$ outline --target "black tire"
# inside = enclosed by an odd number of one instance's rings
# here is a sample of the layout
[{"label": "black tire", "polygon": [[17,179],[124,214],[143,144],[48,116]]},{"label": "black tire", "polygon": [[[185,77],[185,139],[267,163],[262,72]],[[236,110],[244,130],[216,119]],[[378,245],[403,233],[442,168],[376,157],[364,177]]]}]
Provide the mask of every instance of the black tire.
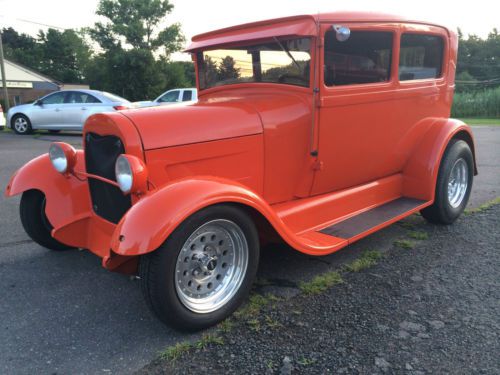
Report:
[{"label": "black tire", "polygon": [[[472,187],[474,171],[474,165],[472,152],[468,144],[462,140],[455,139],[451,140],[445,151],[439,170],[435,191],[435,200],[433,204],[420,211],[423,217],[432,223],[449,225],[453,223],[461,214],[465,208],[468,202]],[[460,204],[456,207],[452,206],[448,197],[448,183],[452,169],[459,159],[464,159],[468,173],[467,178],[467,186],[465,194]]]},{"label": "black tire", "polygon": [[[14,115],[11,121],[11,127],[14,131],[16,134],[23,135],[31,134],[33,131],[31,123],[28,117],[22,114],[18,114]],[[16,126],[16,120],[19,120],[17,119],[23,119],[26,123],[26,127],[24,131],[23,129],[25,128],[17,127]]]},{"label": "black tire", "polygon": [[[185,331],[195,331],[213,326],[233,313],[247,297],[252,285],[257,270],[259,257],[259,241],[256,228],[250,217],[242,210],[232,205],[215,205],[202,210],[192,215],[183,222],[156,251],[141,257],[139,268],[139,272],[143,294],[150,309],[161,321],[178,330]],[[248,245],[248,266],[241,285],[232,298],[215,311],[206,313],[197,313],[189,309],[182,303],[175,286],[175,277],[176,263],[183,246],[191,235],[204,224],[217,219],[229,220],[236,223],[243,232]]]},{"label": "black tire", "polygon": [[61,130],[57,129],[52,129],[48,131],[50,132],[48,133],[56,134],[61,132]]},{"label": "black tire", "polygon": [[45,213],[45,195],[41,192],[37,190],[30,190],[23,193],[20,205],[20,218],[25,231],[33,241],[46,248],[57,251],[67,250],[73,248],[58,241],[51,236],[51,232],[53,228],[48,219]]}]

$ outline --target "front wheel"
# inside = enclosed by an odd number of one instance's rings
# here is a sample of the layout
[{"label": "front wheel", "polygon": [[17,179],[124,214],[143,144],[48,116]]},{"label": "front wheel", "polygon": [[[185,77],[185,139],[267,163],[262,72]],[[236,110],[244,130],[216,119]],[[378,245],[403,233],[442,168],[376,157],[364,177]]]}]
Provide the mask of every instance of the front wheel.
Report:
[{"label": "front wheel", "polygon": [[185,220],[169,237],[161,247],[154,252],[142,257],[140,263],[140,275],[143,293],[150,308],[161,320],[177,329],[193,331],[209,327],[225,319],[241,304],[248,294],[257,270],[259,255],[259,245],[258,236],[254,223],[244,211],[232,205],[217,205],[202,210]]},{"label": "front wheel", "polygon": [[46,201],[45,195],[41,192],[37,190],[30,190],[23,193],[20,204],[20,216],[22,224],[26,232],[33,241],[46,248],[58,251],[70,249],[71,247],[58,241],[51,236],[51,232],[53,228],[48,219],[45,213]]},{"label": "front wheel", "polygon": [[30,120],[27,116],[21,114],[17,114],[12,118],[11,125],[16,134],[24,135],[32,133],[33,131]]},{"label": "front wheel", "polygon": [[422,216],[430,222],[442,224],[451,224],[458,218],[465,208],[468,202],[472,186],[474,170],[473,161],[473,156],[469,146],[464,140],[452,140],[448,146],[443,157],[439,170],[435,193],[435,199],[434,204],[420,211]]}]

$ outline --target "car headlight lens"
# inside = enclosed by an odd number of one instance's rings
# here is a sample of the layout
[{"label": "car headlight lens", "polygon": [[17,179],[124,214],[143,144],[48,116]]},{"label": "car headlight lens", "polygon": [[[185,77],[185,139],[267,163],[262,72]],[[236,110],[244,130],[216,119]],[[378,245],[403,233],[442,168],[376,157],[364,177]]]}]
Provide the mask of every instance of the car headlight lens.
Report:
[{"label": "car headlight lens", "polygon": [[117,159],[115,166],[115,173],[117,182],[122,192],[127,193],[131,191],[133,184],[133,180],[134,180],[131,166],[128,160],[124,155],[120,155]]},{"label": "car headlight lens", "polygon": [[55,142],[50,145],[49,150],[49,157],[52,164],[55,170],[60,173],[66,173],[71,171],[76,163],[76,151],[71,145],[61,142]]}]

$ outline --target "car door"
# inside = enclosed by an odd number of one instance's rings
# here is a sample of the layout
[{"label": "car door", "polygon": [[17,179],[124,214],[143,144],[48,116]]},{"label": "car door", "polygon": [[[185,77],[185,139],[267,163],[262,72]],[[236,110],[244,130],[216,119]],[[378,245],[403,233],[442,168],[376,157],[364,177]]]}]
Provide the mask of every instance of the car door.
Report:
[{"label": "car door", "polygon": [[395,75],[397,62],[397,43],[399,24],[350,24],[342,25],[351,28],[350,37],[344,41],[338,41],[334,25],[322,25],[321,33],[324,38],[321,75],[319,84],[321,97],[320,101],[318,130],[319,138],[318,149],[321,168],[315,175],[312,194],[320,194],[360,185],[398,172],[402,167],[403,160],[398,158],[397,151],[403,134],[407,129],[407,124],[400,121],[401,114],[394,102],[397,86]]},{"label": "car door", "polygon": [[99,112],[99,106],[102,105],[101,101],[89,93],[77,91],[67,93],[65,107],[65,116],[66,128],[74,130],[82,130],[86,120],[91,114]]},{"label": "car door", "polygon": [[171,104],[179,102],[181,99],[181,90],[172,90],[167,92],[159,98],[158,98],[157,102],[160,104]]},{"label": "car door", "polygon": [[56,92],[43,98],[35,104],[30,114],[30,120],[33,126],[37,128],[51,129],[60,127],[64,122],[63,116],[64,110],[64,104],[66,92]]},{"label": "car door", "polygon": [[184,89],[182,93],[182,102],[191,101],[193,100],[193,90],[189,89]]}]

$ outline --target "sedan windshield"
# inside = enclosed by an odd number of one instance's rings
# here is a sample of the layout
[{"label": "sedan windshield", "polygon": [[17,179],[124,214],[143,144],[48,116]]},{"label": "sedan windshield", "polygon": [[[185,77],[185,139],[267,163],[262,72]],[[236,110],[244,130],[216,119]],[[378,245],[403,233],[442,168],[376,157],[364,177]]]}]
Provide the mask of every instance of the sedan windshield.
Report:
[{"label": "sedan windshield", "polygon": [[205,89],[218,86],[241,83],[277,83],[309,87],[310,78],[311,42],[310,38],[279,39],[274,38],[271,42],[204,51],[197,54],[200,89]]}]

